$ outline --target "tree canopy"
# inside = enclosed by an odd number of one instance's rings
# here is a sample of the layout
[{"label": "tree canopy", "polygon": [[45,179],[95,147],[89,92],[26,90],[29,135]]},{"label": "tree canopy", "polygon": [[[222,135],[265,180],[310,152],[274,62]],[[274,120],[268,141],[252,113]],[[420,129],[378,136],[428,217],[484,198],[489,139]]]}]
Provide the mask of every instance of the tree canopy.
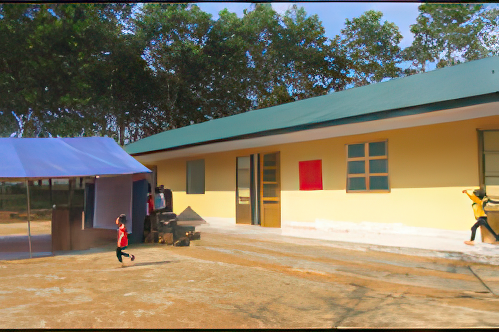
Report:
[{"label": "tree canopy", "polygon": [[441,67],[498,54],[498,6],[478,4],[420,4],[417,22],[410,28],[415,37],[412,45],[404,49],[400,48],[401,34],[396,24],[383,20],[382,12],[371,10],[356,18],[346,19],[344,29],[334,38],[328,38],[318,15],[308,15],[304,9],[294,5],[281,15],[268,4],[254,4],[240,17],[224,8],[217,20],[194,4],[183,3],[173,4],[133,3],[17,4],[0,4],[0,136],[32,137],[109,135],[122,145],[163,131],[201,122],[377,82],[426,70],[429,62]]},{"label": "tree canopy", "polygon": [[349,60],[349,68],[352,73],[352,80],[355,86],[361,86],[379,82],[386,78],[392,78],[400,76],[402,70],[399,66],[402,61],[399,44],[402,38],[398,28],[394,23],[388,22],[380,22],[383,16],[382,12],[370,10],[359,17],[351,20],[347,19],[345,24],[345,28],[341,30],[341,35],[336,38],[343,52]]},{"label": "tree canopy", "polygon": [[438,68],[491,56],[499,55],[499,8],[495,5],[473,4],[435,4],[429,3],[420,5],[416,24],[411,26],[411,31],[414,35],[414,40],[411,46],[404,50],[404,58],[411,61],[416,72],[425,72],[429,62],[435,62]]}]

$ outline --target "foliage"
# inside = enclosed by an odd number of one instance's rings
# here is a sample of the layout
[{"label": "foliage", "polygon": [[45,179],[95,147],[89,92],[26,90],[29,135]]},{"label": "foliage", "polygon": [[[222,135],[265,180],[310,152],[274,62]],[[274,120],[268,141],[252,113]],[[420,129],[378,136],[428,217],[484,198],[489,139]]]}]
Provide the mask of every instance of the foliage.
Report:
[{"label": "foliage", "polygon": [[415,36],[412,45],[404,50],[404,58],[412,62],[415,72],[424,72],[429,62],[436,62],[438,68],[447,66],[467,61],[474,60],[499,54],[499,8],[480,4],[435,4],[429,3],[420,5],[416,24],[411,26],[411,31]]},{"label": "foliage", "polygon": [[253,80],[256,84],[253,92],[257,97],[258,108],[262,108],[325,94],[334,90],[340,90],[347,84],[346,70],[338,67],[337,57],[333,44],[325,35],[325,31],[317,15],[308,16],[303,8],[299,8],[295,5],[286,11],[283,16],[278,15],[270,5],[257,5],[252,12],[246,12],[243,21],[250,32],[248,38],[250,42],[248,54],[251,68],[253,68]]},{"label": "foliage", "polygon": [[101,63],[106,61],[105,56],[112,40],[112,32],[121,33],[121,29],[117,28],[116,12],[125,10],[128,5],[55,4],[49,5],[25,5],[3,4],[0,25],[0,42],[3,46],[0,56],[0,70],[1,74],[0,83],[3,88],[0,93],[0,110],[6,114],[13,111],[19,119],[20,126],[17,131],[25,137],[41,137],[53,135],[73,136],[91,132],[95,125],[98,113],[94,112],[96,108],[100,94],[94,81],[96,68],[103,67]]},{"label": "foliage", "polygon": [[[0,132],[0,136],[36,137],[109,135],[122,145],[163,131],[244,112],[339,91],[351,86],[361,86],[425,70],[426,63],[437,61],[439,67],[498,54],[498,6],[468,4],[460,5],[422,4],[417,22],[412,28],[415,38],[413,45],[401,51],[399,44],[402,37],[396,25],[382,20],[382,12],[368,11],[359,17],[346,20],[344,29],[333,39],[327,38],[322,23],[317,15],[308,15],[304,9],[294,5],[281,15],[269,3],[254,4],[240,17],[224,8],[217,20],[194,4],[75,3],[71,4],[52,3],[14,4],[0,4]],[[402,60],[412,61],[413,67],[402,71]]]},{"label": "foliage", "polygon": [[156,107],[161,110],[160,117],[157,121],[160,126],[161,130],[176,128],[203,121],[203,115],[201,110],[203,102],[203,84],[206,67],[206,56],[203,51],[211,25],[211,15],[203,12],[196,5],[182,4],[147,4],[143,9],[136,21],[138,32],[147,43],[145,50],[146,59],[159,81]]},{"label": "foliage", "polygon": [[355,86],[361,86],[379,82],[387,78],[399,77],[402,71],[399,65],[402,61],[399,44],[402,38],[398,28],[395,24],[387,21],[380,23],[383,15],[380,11],[369,10],[359,17],[351,20],[347,19],[345,24],[345,28],[341,30],[341,35],[335,38],[341,48],[341,52],[350,60],[349,68],[352,73],[352,80]]}]

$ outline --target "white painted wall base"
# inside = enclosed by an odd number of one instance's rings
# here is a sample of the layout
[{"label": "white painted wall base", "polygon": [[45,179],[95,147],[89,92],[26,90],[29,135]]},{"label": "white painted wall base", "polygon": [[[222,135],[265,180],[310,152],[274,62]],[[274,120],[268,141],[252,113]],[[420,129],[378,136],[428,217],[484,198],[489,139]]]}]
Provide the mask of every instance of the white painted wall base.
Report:
[{"label": "white painted wall base", "polygon": [[382,246],[431,250],[445,252],[455,252],[490,255],[495,254],[499,255],[499,246],[481,242],[481,237],[479,229],[476,235],[476,246],[468,246],[463,243],[470,238],[471,231],[458,231],[406,226],[402,224],[365,222],[358,223],[342,221],[334,221],[318,219],[314,222],[282,221],[282,228],[267,228],[249,225],[237,225],[234,218],[204,217],[208,224],[198,227],[201,232],[206,228],[218,229],[240,234],[273,234],[301,238],[306,238],[342,242],[377,245]]},{"label": "white painted wall base", "polygon": [[[444,230],[439,229],[410,226],[405,225],[401,223],[383,223],[364,221],[359,223],[346,221],[335,221],[320,219],[316,219],[315,222],[282,221],[282,229],[297,230],[314,230],[322,232],[335,233],[346,233],[353,232],[358,234],[367,233],[380,234],[403,235],[401,234],[411,235],[428,236],[440,238],[460,238],[464,234],[468,234],[468,231]],[[472,224],[470,224],[471,229]]]},{"label": "white painted wall base", "polygon": [[[442,230],[429,228],[405,226],[399,223],[386,223],[364,222],[358,223],[343,221],[337,221],[321,220],[319,219],[314,222],[301,222],[287,221],[282,223],[282,235],[286,236],[303,237],[336,241],[398,247],[445,251],[457,251],[462,252],[468,248],[463,242],[469,239],[471,232],[469,231]],[[477,232],[476,240],[477,244],[481,242],[481,238],[479,232]]]}]

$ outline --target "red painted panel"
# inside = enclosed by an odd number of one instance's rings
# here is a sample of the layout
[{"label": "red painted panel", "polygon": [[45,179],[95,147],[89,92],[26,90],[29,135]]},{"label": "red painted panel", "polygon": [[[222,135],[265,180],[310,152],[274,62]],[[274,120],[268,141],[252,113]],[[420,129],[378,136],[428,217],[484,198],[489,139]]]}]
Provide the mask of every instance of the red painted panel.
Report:
[{"label": "red painted panel", "polygon": [[322,160],[312,160],[310,161],[303,161],[299,162],[299,172],[300,190],[323,190],[322,175]]}]

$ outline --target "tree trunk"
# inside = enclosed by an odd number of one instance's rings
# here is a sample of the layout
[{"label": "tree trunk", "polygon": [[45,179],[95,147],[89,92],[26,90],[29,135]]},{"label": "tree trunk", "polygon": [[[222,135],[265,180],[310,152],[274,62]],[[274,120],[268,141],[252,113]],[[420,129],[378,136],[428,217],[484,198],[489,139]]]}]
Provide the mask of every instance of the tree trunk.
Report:
[{"label": "tree trunk", "polygon": [[125,126],[124,121],[121,121],[119,127],[119,142],[120,146],[124,146],[124,138]]}]

